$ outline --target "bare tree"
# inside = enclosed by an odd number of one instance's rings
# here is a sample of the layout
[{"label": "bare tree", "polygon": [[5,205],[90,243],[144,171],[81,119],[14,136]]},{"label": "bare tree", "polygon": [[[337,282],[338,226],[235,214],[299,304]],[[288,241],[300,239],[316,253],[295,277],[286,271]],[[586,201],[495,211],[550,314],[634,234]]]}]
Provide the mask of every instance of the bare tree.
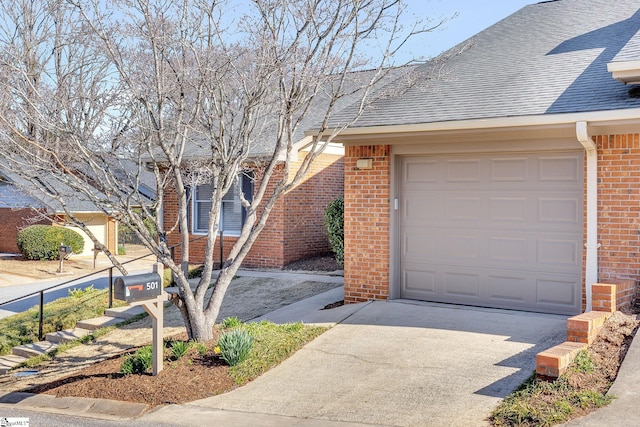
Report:
[{"label": "bare tree", "polygon": [[[271,211],[281,196],[301,182],[313,161],[339,132],[358,118],[386,76],[394,53],[411,35],[428,30],[416,25],[406,30],[399,25],[404,6],[401,0],[207,0],[37,1],[0,1],[6,12],[0,42],[0,80],[4,94],[0,108],[0,130],[3,136],[4,167],[31,183],[47,175],[54,182],[46,196],[64,209],[70,195],[80,195],[103,210],[115,213],[176,277],[179,294],[173,301],[181,311],[190,338],[208,340],[228,286],[267,221]],[[189,262],[190,244],[188,217],[191,189],[202,183],[211,184],[204,269],[195,291],[190,288],[183,266]],[[236,191],[247,216],[238,239],[218,273],[214,274],[214,245],[220,222],[222,199],[230,191]],[[165,209],[169,193],[177,201],[177,222],[165,225],[159,216],[154,223],[162,238],[156,240],[143,224],[143,218]],[[135,186],[143,167],[154,171],[158,192],[155,204],[145,203]],[[299,135],[305,128],[315,128],[315,134],[304,137],[309,150],[298,168],[291,168]],[[236,183],[240,173],[252,168],[255,185],[253,194],[245,194]],[[173,261],[164,236],[172,233],[180,235],[181,264]],[[124,179],[113,171],[119,157],[135,162],[138,168]],[[375,60],[365,54],[374,45],[379,51]],[[347,113],[336,114],[347,104],[352,104]],[[211,282],[215,286],[212,294],[206,294]]]}]

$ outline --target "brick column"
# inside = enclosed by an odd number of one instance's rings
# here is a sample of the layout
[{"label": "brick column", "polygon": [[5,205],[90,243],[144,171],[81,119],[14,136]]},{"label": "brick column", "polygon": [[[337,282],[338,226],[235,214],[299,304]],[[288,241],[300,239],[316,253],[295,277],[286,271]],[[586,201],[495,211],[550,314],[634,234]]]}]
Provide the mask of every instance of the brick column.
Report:
[{"label": "brick column", "polygon": [[[390,146],[362,146],[346,147],[345,158],[345,221],[344,225],[345,243],[345,302],[358,302],[373,299],[385,299],[389,296],[390,220],[390,201],[391,169]],[[356,169],[357,159],[372,159],[372,169]]]}]

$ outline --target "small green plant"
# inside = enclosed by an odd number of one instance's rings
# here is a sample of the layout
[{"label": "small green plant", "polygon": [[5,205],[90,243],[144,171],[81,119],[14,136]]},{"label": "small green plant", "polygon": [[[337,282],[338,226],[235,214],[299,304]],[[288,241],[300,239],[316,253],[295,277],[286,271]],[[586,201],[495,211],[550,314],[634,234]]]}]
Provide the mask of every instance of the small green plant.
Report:
[{"label": "small green plant", "polygon": [[172,341],[171,344],[171,351],[173,359],[176,360],[180,358],[185,355],[190,348],[191,346],[191,342],[187,341]]},{"label": "small green plant", "polygon": [[324,224],[327,231],[329,242],[338,263],[342,266],[344,266],[344,201],[343,196],[330,202],[325,211],[324,220]]},{"label": "small green plant", "polygon": [[59,259],[60,253],[60,245],[63,244],[71,247],[72,252],[77,254],[82,252],[84,248],[84,240],[80,234],[72,229],[60,226],[34,225],[19,231],[17,237],[17,245],[20,252],[26,259],[33,260],[54,260]]},{"label": "small green plant", "polygon": [[571,385],[565,374],[552,381],[546,381],[537,379],[535,373],[514,392],[505,398],[492,415],[491,420],[493,426],[549,426],[567,421],[579,406],[582,409],[602,407],[610,403],[613,397],[595,391],[587,390],[581,390]]},{"label": "small green plant", "polygon": [[80,298],[95,290],[93,284],[85,288],[77,288],[69,289],[67,294],[71,297],[76,298]]},{"label": "small green plant", "polygon": [[219,349],[220,357],[230,366],[235,366],[244,361],[248,356],[253,344],[253,338],[246,330],[238,329],[234,329],[223,334],[218,341],[216,349]]},{"label": "small green plant", "polygon": [[197,342],[197,340],[194,345],[199,355],[201,355],[201,356],[206,354],[208,350],[206,344],[201,342]]},{"label": "small green plant", "polygon": [[118,245],[117,252],[118,255],[126,255],[126,249],[124,245],[125,244],[120,244],[122,245]]},{"label": "small green plant", "polygon": [[576,356],[571,367],[572,370],[576,372],[588,373],[592,373],[595,368],[593,360],[590,354],[587,350],[580,350]]},{"label": "small green plant", "polygon": [[236,328],[242,325],[242,323],[238,317],[234,316],[230,317],[228,317],[223,320],[222,323],[223,328],[227,329],[231,329]]},{"label": "small green plant", "polygon": [[137,350],[134,354],[127,357],[120,367],[120,372],[126,375],[145,373],[152,367],[153,361],[153,351],[151,345],[147,345]]}]

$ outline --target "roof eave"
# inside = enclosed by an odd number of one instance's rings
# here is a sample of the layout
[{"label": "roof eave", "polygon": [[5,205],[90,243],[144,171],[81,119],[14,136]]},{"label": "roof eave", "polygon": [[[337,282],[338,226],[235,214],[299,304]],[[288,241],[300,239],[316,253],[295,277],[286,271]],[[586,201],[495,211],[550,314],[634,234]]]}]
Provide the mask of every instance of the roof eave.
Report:
[{"label": "roof eave", "polygon": [[640,84],[640,61],[619,61],[615,62],[607,63],[607,70],[611,73],[613,78],[617,80],[626,84]]},{"label": "roof eave", "polygon": [[549,114],[526,116],[506,117],[412,124],[359,127],[354,127],[343,130],[333,141],[349,145],[356,145],[360,143],[386,143],[395,139],[406,139],[412,137],[436,136],[443,137],[465,134],[470,138],[482,134],[491,136],[492,140],[497,132],[501,133],[505,139],[531,136],[531,131],[535,130],[538,138],[552,137],[560,134],[574,135],[576,122],[584,121],[588,123],[590,135],[601,135],[621,133],[640,133],[640,108],[629,109],[557,114]]}]

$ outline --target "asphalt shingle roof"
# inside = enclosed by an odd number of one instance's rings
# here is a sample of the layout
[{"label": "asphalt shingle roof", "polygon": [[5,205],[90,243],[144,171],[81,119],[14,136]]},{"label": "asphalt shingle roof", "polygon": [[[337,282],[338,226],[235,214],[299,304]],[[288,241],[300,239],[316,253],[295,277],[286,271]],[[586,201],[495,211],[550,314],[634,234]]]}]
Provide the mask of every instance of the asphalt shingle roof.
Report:
[{"label": "asphalt shingle roof", "polygon": [[639,59],[640,43],[637,34],[640,29],[640,0],[557,0],[530,5],[481,32],[466,42],[469,48],[448,59],[439,73],[435,76],[431,65],[426,64],[418,70],[423,76],[416,85],[400,96],[378,103],[363,115],[353,127],[430,123],[434,122],[623,109],[640,107],[640,99],[628,97],[629,87],[613,79],[606,66],[618,55]]}]

